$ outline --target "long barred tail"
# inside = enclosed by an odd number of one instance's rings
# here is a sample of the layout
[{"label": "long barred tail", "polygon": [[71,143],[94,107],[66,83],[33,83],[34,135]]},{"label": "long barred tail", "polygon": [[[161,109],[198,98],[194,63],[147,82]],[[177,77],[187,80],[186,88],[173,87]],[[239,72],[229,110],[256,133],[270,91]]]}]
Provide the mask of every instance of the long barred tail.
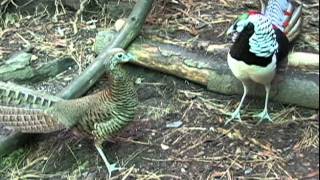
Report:
[{"label": "long barred tail", "polygon": [[46,114],[43,110],[39,109],[32,109],[18,108],[12,107],[0,106],[0,126],[3,126],[9,129],[13,129],[13,130],[25,133],[46,133],[53,132],[59,130],[64,129],[64,126],[52,117]]},{"label": "long barred tail", "polygon": [[20,85],[9,82],[1,82],[0,80],[0,103],[1,105],[10,106],[19,106],[36,108],[40,108],[49,107],[51,106],[62,99],[58,97],[33,90]]},{"label": "long barred tail", "polygon": [[[269,0],[265,11],[264,14],[270,19],[274,26],[283,31],[287,36],[290,42],[294,40],[299,34],[301,32],[302,20],[302,5],[299,6],[295,8],[292,3],[288,0]],[[262,3],[262,7],[264,6]]]}]

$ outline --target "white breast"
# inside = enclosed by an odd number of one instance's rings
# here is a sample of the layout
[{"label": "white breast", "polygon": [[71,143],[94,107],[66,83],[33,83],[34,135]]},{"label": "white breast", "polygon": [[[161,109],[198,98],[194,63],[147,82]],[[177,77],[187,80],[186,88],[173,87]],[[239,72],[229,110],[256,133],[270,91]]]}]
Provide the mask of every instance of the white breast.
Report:
[{"label": "white breast", "polygon": [[253,81],[260,84],[266,85],[270,84],[274,77],[276,70],[276,56],[274,55],[272,59],[272,61],[268,66],[264,67],[259,66],[255,65],[249,65],[243,62],[244,61],[239,61],[231,57],[230,53],[228,53],[227,61],[230,68],[232,72],[235,76],[238,79],[242,81],[252,80]]}]

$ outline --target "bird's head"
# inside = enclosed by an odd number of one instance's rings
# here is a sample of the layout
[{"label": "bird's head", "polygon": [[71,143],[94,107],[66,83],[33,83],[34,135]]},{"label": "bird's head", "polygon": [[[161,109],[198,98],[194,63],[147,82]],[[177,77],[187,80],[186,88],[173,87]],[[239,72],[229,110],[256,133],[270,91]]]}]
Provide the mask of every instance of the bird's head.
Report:
[{"label": "bird's head", "polygon": [[135,60],[135,58],[132,54],[128,53],[126,53],[123,49],[119,48],[116,48],[112,49],[110,53],[111,53],[111,57],[110,61],[105,61],[105,65],[109,68],[111,69],[109,70],[114,70],[117,65],[120,64],[130,62]]},{"label": "bird's head", "polygon": [[245,13],[241,15],[240,15],[234,22],[227,31],[227,35],[232,34],[230,33],[241,32],[244,28],[249,22],[248,20],[249,16],[249,13]]},{"label": "bird's head", "polygon": [[249,19],[250,14],[249,13],[245,13],[241,15],[240,15],[229,28],[226,33],[227,35],[231,35],[232,33],[232,41],[235,42],[239,35],[239,33],[243,31],[244,29],[249,23],[250,22]]},{"label": "bird's head", "polygon": [[274,53],[278,48],[278,43],[277,43],[275,31],[271,22],[267,17],[263,15],[256,11],[249,11],[249,13],[246,13],[238,17],[234,24],[228,29],[227,34],[233,34],[232,41],[237,42],[239,41],[244,42],[243,40],[248,41],[250,47],[249,51],[257,56],[262,57],[268,57]]},{"label": "bird's head", "polygon": [[227,35],[233,34],[232,40],[233,42],[236,41],[240,33],[245,30],[248,31],[252,31],[249,33],[253,33],[254,32],[256,27],[261,27],[261,24],[266,24],[268,25],[272,23],[268,22],[268,19],[262,15],[257,11],[250,11],[247,13],[245,13],[239,16],[235,21],[230,27],[227,31]]}]

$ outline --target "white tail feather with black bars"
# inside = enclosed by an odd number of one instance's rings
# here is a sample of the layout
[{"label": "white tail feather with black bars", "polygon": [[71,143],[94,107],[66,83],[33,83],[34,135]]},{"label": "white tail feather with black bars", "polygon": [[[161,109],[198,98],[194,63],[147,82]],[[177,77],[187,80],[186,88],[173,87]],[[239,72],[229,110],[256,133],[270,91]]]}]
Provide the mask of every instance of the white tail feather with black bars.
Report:
[{"label": "white tail feather with black bars", "polygon": [[287,11],[290,6],[291,8],[291,2],[289,2],[286,0],[269,0],[268,3],[265,14],[265,16],[271,20],[272,24],[282,31],[284,31],[284,30],[287,25],[288,16],[291,16],[291,13]]},{"label": "white tail feather with black bars", "polygon": [[[272,23],[274,26],[284,32],[289,40],[289,42],[293,41],[299,34],[301,30],[302,22],[302,9],[303,5],[302,4],[296,7],[294,6],[290,0],[269,0],[268,3],[267,7],[265,8],[265,12],[262,12]],[[262,4],[262,7],[264,7],[264,4]]]}]

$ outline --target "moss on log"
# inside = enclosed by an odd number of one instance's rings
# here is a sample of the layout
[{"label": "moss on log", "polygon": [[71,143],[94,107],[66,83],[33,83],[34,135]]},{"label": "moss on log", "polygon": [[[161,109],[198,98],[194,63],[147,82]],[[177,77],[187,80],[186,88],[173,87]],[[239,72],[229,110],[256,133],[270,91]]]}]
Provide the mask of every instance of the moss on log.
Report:
[{"label": "moss on log", "polygon": [[27,81],[30,82],[35,82],[45,80],[46,78],[53,77],[62,72],[68,69],[71,66],[76,64],[71,58],[67,58],[58,60],[54,60],[47,63],[38,65],[35,68],[31,63],[31,56],[33,55],[25,52],[19,52],[14,55],[10,58],[2,65],[0,65],[0,81],[10,81],[23,82]]}]

